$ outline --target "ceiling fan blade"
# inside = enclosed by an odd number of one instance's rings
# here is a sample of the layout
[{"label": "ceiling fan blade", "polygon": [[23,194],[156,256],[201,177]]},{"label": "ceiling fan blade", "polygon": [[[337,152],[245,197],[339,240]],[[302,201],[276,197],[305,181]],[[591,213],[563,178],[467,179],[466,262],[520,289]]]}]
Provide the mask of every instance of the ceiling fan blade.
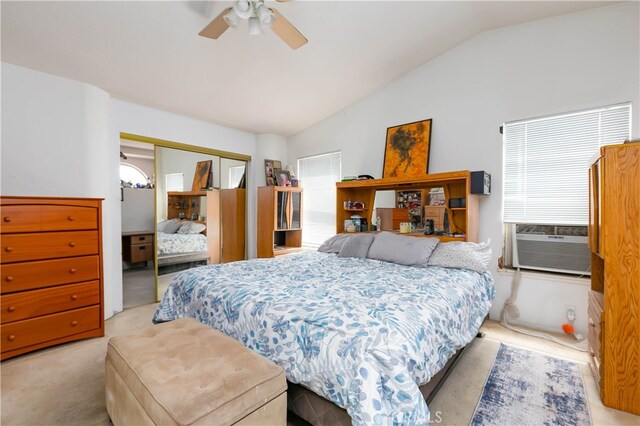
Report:
[{"label": "ceiling fan blade", "polygon": [[270,28],[292,49],[296,49],[307,43],[308,41],[286,18],[275,9],[272,9],[275,19]]},{"label": "ceiling fan blade", "polygon": [[232,8],[228,8],[224,10],[204,28],[199,32],[199,35],[205,37],[209,38],[216,39],[226,31],[230,27],[224,19],[224,15],[228,13]]}]

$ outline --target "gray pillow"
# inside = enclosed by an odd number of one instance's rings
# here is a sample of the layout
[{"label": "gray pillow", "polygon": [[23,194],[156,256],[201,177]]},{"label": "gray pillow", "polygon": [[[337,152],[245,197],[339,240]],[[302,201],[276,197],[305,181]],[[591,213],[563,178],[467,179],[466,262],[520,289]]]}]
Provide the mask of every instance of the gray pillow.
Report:
[{"label": "gray pillow", "polygon": [[177,232],[179,234],[198,234],[202,232],[206,229],[205,225],[200,223],[189,221],[183,221]]},{"label": "gray pillow", "polygon": [[339,252],[337,256],[339,257],[343,257],[366,258],[373,241],[375,240],[373,234],[359,234],[357,235],[351,235],[346,241],[343,245]]},{"label": "gray pillow", "polygon": [[454,242],[442,243],[438,245],[429,259],[428,266],[437,266],[451,268],[456,268],[469,269],[481,273],[487,271],[492,259],[492,254],[490,246],[490,241],[478,244],[470,242]]},{"label": "gray pillow", "polygon": [[414,237],[400,235],[389,232],[382,232],[377,234],[368,254],[368,258],[409,266],[426,267],[429,257],[440,241],[436,238]]},{"label": "gray pillow", "polygon": [[334,236],[325,241],[317,250],[318,252],[333,253],[339,253],[344,244],[352,235],[342,233]]},{"label": "gray pillow", "polygon": [[167,234],[175,234],[181,226],[181,222],[177,219],[172,219],[170,220],[166,220],[158,223],[157,228],[158,232],[163,232]]}]

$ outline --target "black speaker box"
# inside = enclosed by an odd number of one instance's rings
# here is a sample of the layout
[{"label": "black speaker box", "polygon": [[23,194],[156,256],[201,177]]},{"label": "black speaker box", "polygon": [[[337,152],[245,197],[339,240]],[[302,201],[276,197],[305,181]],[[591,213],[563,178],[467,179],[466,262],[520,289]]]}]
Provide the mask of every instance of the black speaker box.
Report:
[{"label": "black speaker box", "polygon": [[483,171],[472,171],[471,174],[471,193],[474,194],[486,195],[490,195],[491,191],[491,175]]}]

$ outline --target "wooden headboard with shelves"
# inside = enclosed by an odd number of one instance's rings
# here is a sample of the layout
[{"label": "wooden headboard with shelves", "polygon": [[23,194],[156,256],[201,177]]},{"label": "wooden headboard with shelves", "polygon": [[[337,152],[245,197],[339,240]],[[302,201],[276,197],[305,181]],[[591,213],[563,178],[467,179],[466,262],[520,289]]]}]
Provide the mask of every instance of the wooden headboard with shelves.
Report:
[{"label": "wooden headboard with shelves", "polygon": [[[345,201],[358,202],[364,203],[364,209],[358,213],[371,225],[376,192],[391,190],[397,191],[418,190],[427,190],[440,187],[444,188],[445,208],[449,221],[451,234],[464,234],[464,236],[442,235],[427,235],[431,237],[437,237],[444,241],[478,241],[478,214],[479,196],[471,193],[471,172],[467,170],[451,172],[428,174],[418,178],[391,178],[341,182],[336,183],[337,202],[336,207],[336,232],[342,234],[344,221],[351,218],[353,211],[344,207]],[[449,207],[449,202],[451,198],[465,199],[465,207]],[[412,236],[428,236],[421,233],[412,233]]]}]

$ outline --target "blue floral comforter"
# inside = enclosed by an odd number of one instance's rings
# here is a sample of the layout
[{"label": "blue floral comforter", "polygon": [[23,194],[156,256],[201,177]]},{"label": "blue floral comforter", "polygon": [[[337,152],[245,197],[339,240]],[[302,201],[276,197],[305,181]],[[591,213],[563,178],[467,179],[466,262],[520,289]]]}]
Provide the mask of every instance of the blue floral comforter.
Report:
[{"label": "blue floral comforter", "polygon": [[419,388],[441,369],[454,352],[472,340],[489,310],[495,293],[491,274],[459,269],[409,267],[369,259],[339,258],[333,254],[313,252],[268,259],[259,259],[190,269],[177,276],[170,285],[154,316],[154,323],[191,316],[233,337],[284,368],[288,381],[301,384],[347,410],[354,424],[429,424],[429,410]]}]

